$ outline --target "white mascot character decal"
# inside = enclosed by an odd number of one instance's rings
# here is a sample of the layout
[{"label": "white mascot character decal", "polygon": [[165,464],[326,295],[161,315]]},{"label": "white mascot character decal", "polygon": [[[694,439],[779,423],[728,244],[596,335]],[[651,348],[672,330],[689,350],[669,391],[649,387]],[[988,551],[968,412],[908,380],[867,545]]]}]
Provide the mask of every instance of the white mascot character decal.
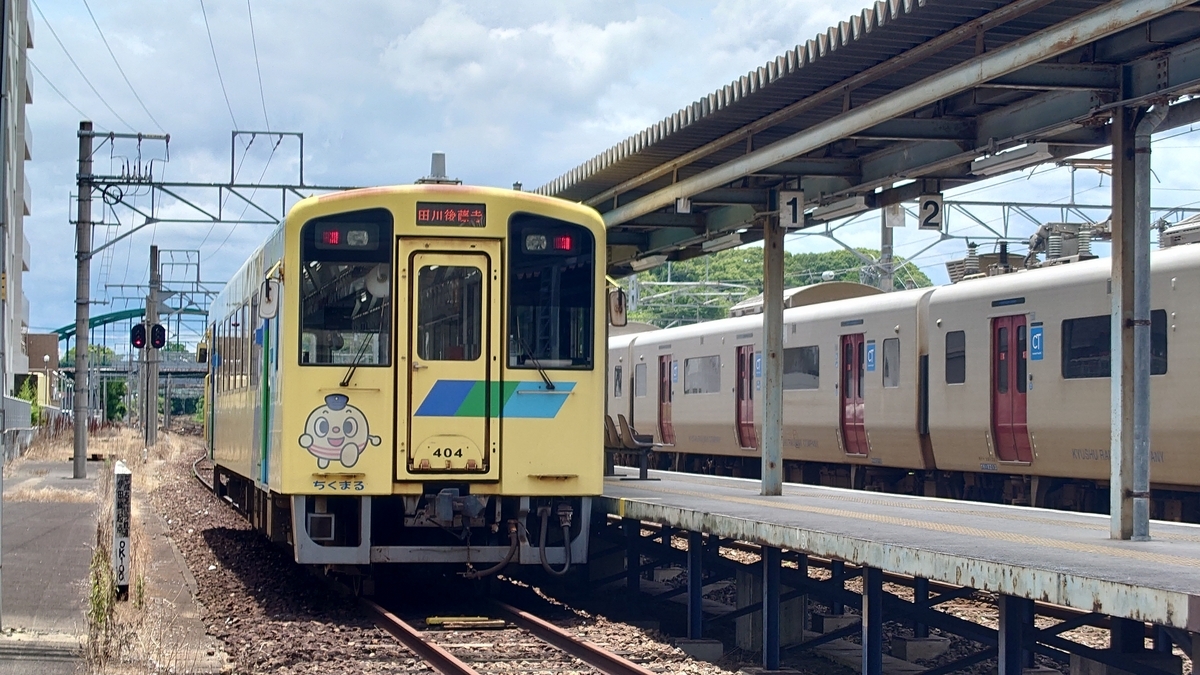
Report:
[{"label": "white mascot character decal", "polygon": [[367,417],[357,407],[348,404],[350,398],[343,394],[331,394],[325,397],[325,404],[313,410],[308,417],[305,426],[305,432],[299,438],[299,444],[316,457],[318,467],[325,470],[334,459],[349,469],[355,465],[368,444],[377,446],[381,444],[381,437],[370,435]]}]

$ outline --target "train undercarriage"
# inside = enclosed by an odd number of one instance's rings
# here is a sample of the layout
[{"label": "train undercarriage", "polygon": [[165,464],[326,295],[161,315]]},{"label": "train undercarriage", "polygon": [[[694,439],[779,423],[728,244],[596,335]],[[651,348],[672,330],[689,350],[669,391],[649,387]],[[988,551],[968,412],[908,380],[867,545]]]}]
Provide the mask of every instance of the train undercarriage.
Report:
[{"label": "train undercarriage", "polygon": [[510,565],[539,565],[554,575],[563,575],[574,565],[587,560],[591,501],[588,497],[516,497],[470,494],[470,483],[427,483],[422,495],[348,496],[281,495],[267,492],[250,480],[217,466],[213,478],[214,492],[241,512],[255,528],[274,542],[292,550],[295,561],[300,564],[350,567],[389,564],[443,565],[461,567],[461,575],[471,578],[490,576]]}]

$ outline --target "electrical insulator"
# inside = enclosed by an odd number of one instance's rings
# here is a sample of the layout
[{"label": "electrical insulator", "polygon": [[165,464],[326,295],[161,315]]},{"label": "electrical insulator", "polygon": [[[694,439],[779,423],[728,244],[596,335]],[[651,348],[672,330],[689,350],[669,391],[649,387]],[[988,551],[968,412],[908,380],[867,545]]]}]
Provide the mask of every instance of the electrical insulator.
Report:
[{"label": "electrical insulator", "polygon": [[150,338],[151,347],[155,349],[162,349],[166,344],[166,329],[160,324],[154,324],[151,329]]},{"label": "electrical insulator", "polygon": [[130,336],[130,344],[136,349],[142,349],[146,347],[147,340],[146,327],[144,324],[136,324],[132,326]]}]

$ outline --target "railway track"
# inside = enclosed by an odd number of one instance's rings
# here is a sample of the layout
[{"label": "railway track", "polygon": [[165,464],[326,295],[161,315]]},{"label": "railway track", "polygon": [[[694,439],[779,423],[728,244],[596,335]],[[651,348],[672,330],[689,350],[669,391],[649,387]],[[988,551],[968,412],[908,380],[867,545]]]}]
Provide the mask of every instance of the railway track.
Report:
[{"label": "railway track", "polygon": [[490,616],[503,621],[503,628],[494,625],[488,630],[420,630],[377,603],[363,599],[363,606],[374,618],[378,626],[393,636],[442,675],[483,675],[494,672],[548,673],[573,672],[592,672],[604,675],[653,675],[653,672],[572,634],[530,613],[500,602],[490,603]]}]

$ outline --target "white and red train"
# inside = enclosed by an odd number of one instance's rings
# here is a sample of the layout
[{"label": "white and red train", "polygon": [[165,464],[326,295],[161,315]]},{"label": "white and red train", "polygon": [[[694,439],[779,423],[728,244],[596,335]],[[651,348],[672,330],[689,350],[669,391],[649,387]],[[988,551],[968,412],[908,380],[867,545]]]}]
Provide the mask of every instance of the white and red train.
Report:
[{"label": "white and red train", "polygon": [[[1098,259],[959,282],[952,285],[883,294],[858,284],[819,284],[798,292],[784,316],[784,477],[789,481],[1084,510],[1107,510],[1110,442],[1109,380],[1111,328],[1110,260]],[[762,316],[746,316],[615,337],[609,339],[609,415],[625,415],[636,429],[660,442],[655,462],[662,468],[752,476],[760,472]],[[1152,261],[1152,513],[1155,518],[1200,521],[1200,414],[1195,397],[1200,378],[1200,361],[1191,349],[1200,345],[1200,245],[1155,251]]]}]

